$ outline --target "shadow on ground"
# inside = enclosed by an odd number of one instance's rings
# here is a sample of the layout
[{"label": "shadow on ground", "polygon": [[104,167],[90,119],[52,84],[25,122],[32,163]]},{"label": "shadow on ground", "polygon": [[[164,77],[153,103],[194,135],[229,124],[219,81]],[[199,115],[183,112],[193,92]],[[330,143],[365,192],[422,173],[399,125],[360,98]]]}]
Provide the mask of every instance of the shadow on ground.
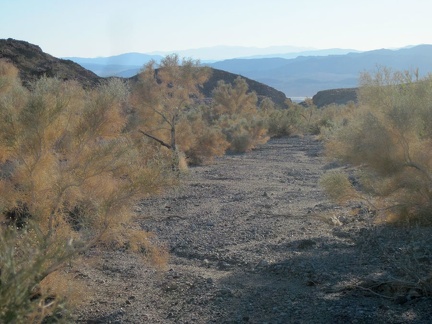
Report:
[{"label": "shadow on ground", "polygon": [[363,228],[356,232],[348,233],[335,229],[335,237],[343,235],[343,241],[317,237],[309,239],[295,241],[269,247],[273,249],[284,249],[289,256],[281,262],[258,265],[254,271],[246,272],[235,272],[221,280],[218,284],[224,290],[212,300],[212,308],[224,310],[219,319],[221,323],[430,323],[432,304],[430,282],[423,281],[423,285],[419,282],[420,278],[427,278],[430,272],[432,262],[430,229],[405,229],[381,226],[369,229]]}]

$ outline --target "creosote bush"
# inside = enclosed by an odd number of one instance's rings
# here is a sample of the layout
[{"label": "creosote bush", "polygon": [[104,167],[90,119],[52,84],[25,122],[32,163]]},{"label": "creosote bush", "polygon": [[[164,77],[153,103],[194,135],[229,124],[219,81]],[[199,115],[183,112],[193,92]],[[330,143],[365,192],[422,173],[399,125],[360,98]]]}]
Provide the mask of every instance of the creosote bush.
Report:
[{"label": "creosote bush", "polygon": [[431,224],[432,218],[432,152],[431,148],[432,138],[431,126],[432,118],[432,76],[419,79],[417,74],[406,72],[394,72],[385,68],[380,68],[374,75],[366,73],[361,76],[360,101],[359,107],[351,112],[351,117],[329,137],[326,147],[329,156],[351,164],[360,167],[361,173],[358,177],[361,187],[362,193],[373,199],[375,205],[384,217],[401,222],[419,222]]},{"label": "creosote bush", "polygon": [[32,84],[30,92],[22,87],[13,68],[2,62],[0,66],[0,236],[0,322],[42,322],[47,316],[55,316],[61,311],[65,301],[62,295],[52,290],[44,294],[44,283],[52,276],[81,252],[97,244],[109,246],[126,246],[133,251],[145,250],[150,259],[153,255],[160,261],[161,255],[153,245],[151,236],[143,231],[131,228],[134,202],[147,195],[155,194],[174,183],[169,161],[156,154],[156,150],[141,142],[133,132],[127,131],[128,116],[127,112],[129,92],[123,81],[113,79],[93,90],[84,91],[77,83],[44,78]]}]

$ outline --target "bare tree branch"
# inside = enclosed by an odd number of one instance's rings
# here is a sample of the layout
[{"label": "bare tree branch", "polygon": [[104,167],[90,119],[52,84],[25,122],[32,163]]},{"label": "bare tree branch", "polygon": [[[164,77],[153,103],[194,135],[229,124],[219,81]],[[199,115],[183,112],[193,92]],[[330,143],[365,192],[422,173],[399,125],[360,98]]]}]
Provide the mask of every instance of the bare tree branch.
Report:
[{"label": "bare tree branch", "polygon": [[152,135],[145,132],[141,130],[139,130],[139,132],[150,138],[154,140],[163,146],[168,148],[168,149],[172,150],[172,146],[157,138]]}]

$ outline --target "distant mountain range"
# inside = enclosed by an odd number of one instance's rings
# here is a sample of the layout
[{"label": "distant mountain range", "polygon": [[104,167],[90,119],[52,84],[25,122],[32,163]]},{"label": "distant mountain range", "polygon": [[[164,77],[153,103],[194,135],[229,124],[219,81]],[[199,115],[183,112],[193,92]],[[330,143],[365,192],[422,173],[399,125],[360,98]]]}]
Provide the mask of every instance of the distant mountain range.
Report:
[{"label": "distant mountain range", "polygon": [[339,55],[317,56],[302,56],[292,59],[271,58],[255,59],[239,59],[227,60],[211,64],[210,66],[242,75],[269,85],[284,92],[288,97],[303,96],[312,97],[317,91],[340,88],[350,88],[358,86],[358,78],[361,72],[368,71],[373,72],[379,66],[385,66],[397,70],[413,70],[418,68],[421,76],[432,72],[432,45],[419,45],[413,47],[396,50],[385,49]]},{"label": "distant mountain range", "polygon": [[131,77],[135,75],[142,69],[145,64],[152,60],[159,62],[164,56],[138,53],[126,53],[118,55],[107,57],[88,58],[76,57],[65,57],[62,59],[70,60],[78,64],[102,77],[116,76],[121,77]]},{"label": "distant mountain range", "polygon": [[[296,52],[299,48],[279,47],[260,49],[247,57],[241,57],[246,53],[252,53],[250,48],[231,47],[231,55],[238,54],[238,58],[214,62],[202,62],[211,67],[241,75],[268,85],[285,93],[287,97],[311,97],[319,91],[329,89],[357,87],[360,73],[366,71],[373,71],[379,66],[384,66],[397,70],[412,70],[418,68],[421,76],[432,72],[432,45],[419,45],[396,50],[383,49],[363,52],[347,49],[339,49],[317,50],[304,49]],[[144,64],[152,59],[158,62],[166,53],[141,54],[137,53],[129,53],[110,57],[92,58],[80,58],[74,57],[68,58],[100,76],[106,77],[110,76],[131,77],[137,74]],[[179,56],[196,58],[212,50],[216,51],[215,55],[227,49],[226,47],[209,48],[178,52]],[[290,50],[292,52],[282,52]]]},{"label": "distant mountain range", "polygon": [[[308,56],[312,55],[317,56],[344,54],[357,51],[349,49],[339,49],[313,50],[299,47],[285,46],[278,46],[266,48],[240,47],[230,46],[217,46],[213,47],[185,50],[175,52],[181,57],[191,58],[200,60],[202,64],[211,65],[222,60],[237,59],[243,59],[280,58],[290,59],[302,56]],[[63,59],[71,60],[92,71],[102,77],[114,76],[125,77],[131,77],[137,74],[142,67],[152,59],[157,63],[164,57],[173,52],[154,52],[149,54],[135,53],[127,53],[114,56],[106,57],[87,58],[81,57],[63,57]],[[219,60],[214,58],[222,58]]]}]

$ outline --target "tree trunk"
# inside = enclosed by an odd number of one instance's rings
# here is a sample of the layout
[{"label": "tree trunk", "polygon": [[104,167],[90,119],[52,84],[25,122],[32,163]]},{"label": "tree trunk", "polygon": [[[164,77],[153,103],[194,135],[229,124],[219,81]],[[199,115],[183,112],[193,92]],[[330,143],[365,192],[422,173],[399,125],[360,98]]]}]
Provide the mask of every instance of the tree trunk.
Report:
[{"label": "tree trunk", "polygon": [[173,122],[171,129],[171,148],[173,156],[172,165],[172,170],[176,172],[178,172],[180,169],[179,164],[180,162],[179,157],[180,159],[179,153],[177,149],[176,142],[176,134],[175,125]]}]

